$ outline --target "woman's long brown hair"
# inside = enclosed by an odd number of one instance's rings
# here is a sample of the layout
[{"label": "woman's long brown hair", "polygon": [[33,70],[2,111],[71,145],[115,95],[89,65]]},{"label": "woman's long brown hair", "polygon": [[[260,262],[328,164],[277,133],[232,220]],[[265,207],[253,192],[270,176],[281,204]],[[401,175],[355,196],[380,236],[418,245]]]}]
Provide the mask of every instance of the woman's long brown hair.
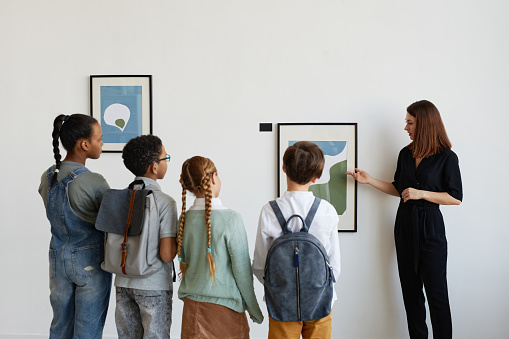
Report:
[{"label": "woman's long brown hair", "polygon": [[411,115],[416,118],[416,126],[414,139],[408,146],[412,152],[414,158],[425,158],[440,152],[442,149],[451,149],[451,143],[447,135],[442,119],[438,110],[434,104],[426,100],[421,100],[412,104],[407,108],[407,112]]}]

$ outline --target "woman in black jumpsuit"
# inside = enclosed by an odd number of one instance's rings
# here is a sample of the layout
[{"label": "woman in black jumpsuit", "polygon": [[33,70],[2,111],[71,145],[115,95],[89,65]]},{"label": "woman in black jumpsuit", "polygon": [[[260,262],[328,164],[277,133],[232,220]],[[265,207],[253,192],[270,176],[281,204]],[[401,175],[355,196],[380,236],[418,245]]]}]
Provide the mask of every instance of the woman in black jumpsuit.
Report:
[{"label": "woman in black jumpsuit", "polygon": [[451,150],[451,144],[448,138],[438,110],[431,102],[423,100],[408,106],[405,129],[413,142],[400,151],[393,183],[381,181],[370,176],[367,172],[357,169],[353,172],[346,172],[359,182],[368,184],[388,194],[401,197],[397,213],[394,232],[399,273],[410,335],[412,339],[428,338],[428,331],[425,320],[426,313],[423,285],[426,292],[435,339],[452,338],[452,326],[446,278],[447,242],[445,234],[445,227],[439,205],[460,205],[462,198],[462,185],[457,155]]}]

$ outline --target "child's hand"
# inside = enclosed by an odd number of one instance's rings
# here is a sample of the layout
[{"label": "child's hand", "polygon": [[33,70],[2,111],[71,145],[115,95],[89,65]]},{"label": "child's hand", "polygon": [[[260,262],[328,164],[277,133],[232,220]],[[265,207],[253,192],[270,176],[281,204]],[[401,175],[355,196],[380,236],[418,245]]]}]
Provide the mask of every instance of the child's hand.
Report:
[{"label": "child's hand", "polygon": [[256,320],[250,315],[250,319],[255,323],[260,324],[263,322],[263,316],[260,317],[262,318],[258,321]]}]

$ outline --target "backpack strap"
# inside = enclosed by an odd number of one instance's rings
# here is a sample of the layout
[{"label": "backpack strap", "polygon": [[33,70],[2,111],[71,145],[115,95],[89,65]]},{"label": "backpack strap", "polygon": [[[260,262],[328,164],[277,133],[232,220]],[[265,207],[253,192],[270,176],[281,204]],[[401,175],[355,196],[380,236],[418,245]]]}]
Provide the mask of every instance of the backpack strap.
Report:
[{"label": "backpack strap", "polygon": [[280,209],[275,200],[269,202],[275,214],[282,229],[284,234],[287,234],[292,233],[288,227],[286,226],[287,222],[284,217]]},{"label": "backpack strap", "polygon": [[128,187],[128,189],[135,189],[135,186],[141,185],[141,188],[138,189],[145,189],[145,184],[143,180],[137,179],[139,180],[134,180]]},{"label": "backpack strap", "polygon": [[303,225],[303,226],[300,231],[301,232],[308,232],[308,228],[305,223],[304,219],[299,215],[297,214],[293,214],[286,222],[286,224],[288,224],[292,218],[296,217],[300,219]]},{"label": "backpack strap", "polygon": [[315,199],[309,212],[308,213],[307,217],[306,217],[304,225],[300,232],[302,232],[305,226],[307,228],[306,231],[307,233],[309,230],[309,228],[313,220],[321,201],[321,199],[317,197],[315,197]]},{"label": "backpack strap", "polygon": [[127,253],[127,243],[128,231],[131,223],[131,219],[134,205],[136,190],[133,189],[131,193],[130,205],[128,215],[124,236],[124,240],[121,246],[121,254],[122,254],[120,267],[122,268],[122,272],[127,275],[125,265],[126,267]]},{"label": "backpack strap", "polygon": [[293,215],[286,221],[276,201],[274,200],[269,202],[275,214],[282,229],[284,234],[292,233],[290,229],[288,228],[287,224],[293,217],[298,216],[302,221],[303,225],[299,232],[308,232],[311,224],[314,218],[321,201],[321,199],[315,197],[314,201],[307,216],[305,220],[298,215]]}]

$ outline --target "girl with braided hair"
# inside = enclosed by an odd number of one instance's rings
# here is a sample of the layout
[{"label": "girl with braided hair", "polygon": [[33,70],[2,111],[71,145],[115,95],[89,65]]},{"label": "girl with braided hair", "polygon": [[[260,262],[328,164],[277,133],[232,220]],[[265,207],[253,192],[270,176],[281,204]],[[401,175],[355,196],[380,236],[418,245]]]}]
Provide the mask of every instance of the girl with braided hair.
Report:
[{"label": "girl with braided hair", "polygon": [[[245,313],[246,309],[255,323],[260,323],[264,320],[254,292],[247,237],[240,214],[223,206],[218,198],[221,187],[221,183],[215,165],[210,159],[199,156],[195,156],[185,161],[182,167],[180,182],[182,186],[182,211],[177,240],[177,253],[180,264],[180,272],[181,282],[178,293],[179,298],[184,301],[181,338],[249,338],[249,327]],[[186,212],[186,191],[192,192],[196,198],[193,205]]]},{"label": "girl with braided hair", "polygon": [[[94,226],[103,194],[109,187],[105,179],[99,174],[90,172],[85,166],[86,159],[98,159],[102,151],[102,128],[93,117],[81,114],[72,115],[60,115],[54,120],[53,147],[55,162],[42,176],[39,191],[45,205],[47,217],[50,222],[52,234],[49,253],[50,300],[53,311],[53,317],[50,329],[50,338],[101,338],[108,306],[111,284],[111,274],[102,270],[100,266],[104,258],[104,234],[96,230]],[[62,162],[59,148],[59,140],[67,152]]]}]

